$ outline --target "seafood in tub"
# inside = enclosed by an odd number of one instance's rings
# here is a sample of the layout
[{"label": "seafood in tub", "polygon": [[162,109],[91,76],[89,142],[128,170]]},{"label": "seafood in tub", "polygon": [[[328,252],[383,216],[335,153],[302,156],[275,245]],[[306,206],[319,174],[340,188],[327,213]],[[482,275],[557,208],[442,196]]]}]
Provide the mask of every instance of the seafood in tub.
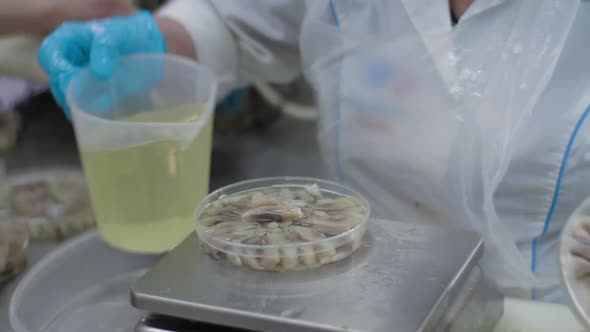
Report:
[{"label": "seafood in tub", "polygon": [[215,259],[226,259],[236,266],[267,271],[282,271],[312,269],[322,265],[339,261],[349,256],[361,246],[366,230],[366,224],[369,211],[368,204],[357,197],[323,189],[316,183],[306,185],[296,185],[282,184],[221,195],[215,200],[208,203],[197,216],[197,228],[204,252]]},{"label": "seafood in tub", "polygon": [[3,212],[4,218],[25,224],[29,231],[31,238],[36,240],[63,239],[94,226],[95,220],[83,174],[77,171],[64,170],[60,171],[34,172],[11,177],[9,181],[7,197],[5,202],[6,206]]},{"label": "seafood in tub", "polygon": [[16,224],[4,221],[0,221],[0,285],[10,280],[24,270],[26,266],[27,260],[28,234],[26,227]]},{"label": "seafood in tub", "polygon": [[20,118],[18,114],[13,111],[0,111],[0,154],[1,154],[9,150],[15,146],[20,127]]}]

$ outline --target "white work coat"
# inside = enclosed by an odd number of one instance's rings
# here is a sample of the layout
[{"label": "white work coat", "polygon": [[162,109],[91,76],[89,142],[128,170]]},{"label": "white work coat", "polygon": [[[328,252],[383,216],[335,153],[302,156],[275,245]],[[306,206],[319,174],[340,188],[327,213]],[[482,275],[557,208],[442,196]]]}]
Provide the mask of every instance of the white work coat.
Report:
[{"label": "white work coat", "polygon": [[[499,223],[507,230],[506,234],[520,252],[527,268],[544,281],[544,286],[532,292],[526,287],[516,287],[513,294],[553,301],[561,301],[557,255],[559,234],[569,215],[582,200],[590,194],[590,123],[584,121],[590,98],[585,98],[584,84],[578,84],[570,100],[559,100],[563,89],[574,90],[571,82],[583,82],[590,74],[588,69],[568,65],[586,52],[590,60],[590,50],[572,48],[579,46],[587,20],[581,19],[590,10],[578,8],[578,14],[550,81],[544,87],[537,107],[533,107],[533,115],[511,141],[514,147],[513,156],[495,191],[494,204]],[[223,91],[254,81],[288,82],[310,67],[328,45],[313,41],[326,40],[312,25],[318,20],[331,21],[335,27],[348,23],[352,26],[368,25],[375,14],[360,8],[352,11],[354,0],[323,1],[319,0],[175,0],[161,10],[159,14],[178,20],[192,36],[200,62],[209,66],[218,76]],[[369,153],[372,144],[384,143],[361,135],[356,138],[364,144],[354,150],[355,141],[345,144],[336,137],[333,127],[340,121],[322,109],[319,139],[327,164],[342,181],[360,191],[368,197],[377,216],[393,219],[440,221],[444,212],[411,192],[412,188],[392,174],[405,171],[388,162],[387,157]],[[452,48],[452,40],[438,37],[433,31],[457,29],[465,22],[488,21],[511,4],[498,0],[477,0],[469,9],[456,27],[452,28],[447,1],[430,1],[430,6],[422,6],[419,1],[402,1],[415,28],[433,52]],[[436,64],[444,80],[451,80],[459,74],[444,61]],[[426,158],[425,162],[436,172],[437,164]],[[560,121],[548,121],[550,110]],[[319,79],[313,83],[321,85],[323,80]],[[393,150],[397,143],[391,142]],[[520,52],[515,46],[514,53]]]}]

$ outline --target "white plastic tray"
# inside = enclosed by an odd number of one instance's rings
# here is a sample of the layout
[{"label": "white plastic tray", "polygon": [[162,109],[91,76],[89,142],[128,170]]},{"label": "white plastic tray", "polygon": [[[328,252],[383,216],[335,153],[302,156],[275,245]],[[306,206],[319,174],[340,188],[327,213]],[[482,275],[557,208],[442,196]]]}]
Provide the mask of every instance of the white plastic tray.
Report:
[{"label": "white plastic tray", "polygon": [[90,231],[72,239],[48,255],[28,272],[15,291],[10,304],[10,321],[15,332],[131,332],[143,314],[129,304],[129,285],[157,260],[159,256],[127,254],[109,247],[102,241],[96,231]]}]

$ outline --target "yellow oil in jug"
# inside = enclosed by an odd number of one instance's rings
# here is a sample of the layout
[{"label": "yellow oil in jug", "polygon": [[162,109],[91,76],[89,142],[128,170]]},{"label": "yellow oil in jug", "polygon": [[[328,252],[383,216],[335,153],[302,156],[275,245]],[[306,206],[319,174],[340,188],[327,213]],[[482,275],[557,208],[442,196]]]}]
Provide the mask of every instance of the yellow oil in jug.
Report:
[{"label": "yellow oil in jug", "polygon": [[[160,253],[174,248],[194,229],[193,214],[198,203],[208,193],[212,126],[212,118],[191,143],[172,140],[163,140],[112,150],[88,149],[81,147],[81,154],[97,220],[98,227],[105,241],[118,248],[128,251],[150,253]],[[196,105],[182,105],[184,106],[164,111],[139,113],[125,120],[132,122],[193,122],[199,120],[199,112],[195,112]]]}]

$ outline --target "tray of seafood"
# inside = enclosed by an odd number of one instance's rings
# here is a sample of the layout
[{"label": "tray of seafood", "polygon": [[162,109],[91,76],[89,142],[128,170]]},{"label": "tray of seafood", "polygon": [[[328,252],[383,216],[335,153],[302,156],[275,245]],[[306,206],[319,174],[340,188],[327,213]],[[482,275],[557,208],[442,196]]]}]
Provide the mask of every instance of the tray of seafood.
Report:
[{"label": "tray of seafood", "polygon": [[87,187],[83,173],[78,170],[65,170],[57,170],[37,171],[14,175],[7,177],[7,186],[4,190],[5,194],[2,217],[15,223],[26,225],[32,240],[61,240],[94,226],[95,220]]},{"label": "tray of seafood", "polygon": [[566,295],[569,299],[570,305],[579,320],[586,329],[590,330],[590,198],[588,198],[578,207],[570,217],[561,234],[559,259],[562,281]]},{"label": "tray of seafood", "polygon": [[312,269],[327,264],[339,261],[353,254],[361,245],[367,229],[367,222],[370,211],[368,202],[359,194],[347,188],[332,182],[310,178],[280,177],[245,181],[222,188],[210,194],[198,206],[195,214],[196,226],[203,252],[216,259],[229,261],[234,266],[266,271],[287,271]]},{"label": "tray of seafood", "polygon": [[0,153],[5,152],[10,149],[13,148],[16,143],[20,126],[20,118],[16,112],[8,111],[0,111]]},{"label": "tray of seafood", "polygon": [[0,284],[5,283],[24,270],[26,266],[27,260],[28,234],[26,227],[25,226],[4,221],[0,223]]}]

